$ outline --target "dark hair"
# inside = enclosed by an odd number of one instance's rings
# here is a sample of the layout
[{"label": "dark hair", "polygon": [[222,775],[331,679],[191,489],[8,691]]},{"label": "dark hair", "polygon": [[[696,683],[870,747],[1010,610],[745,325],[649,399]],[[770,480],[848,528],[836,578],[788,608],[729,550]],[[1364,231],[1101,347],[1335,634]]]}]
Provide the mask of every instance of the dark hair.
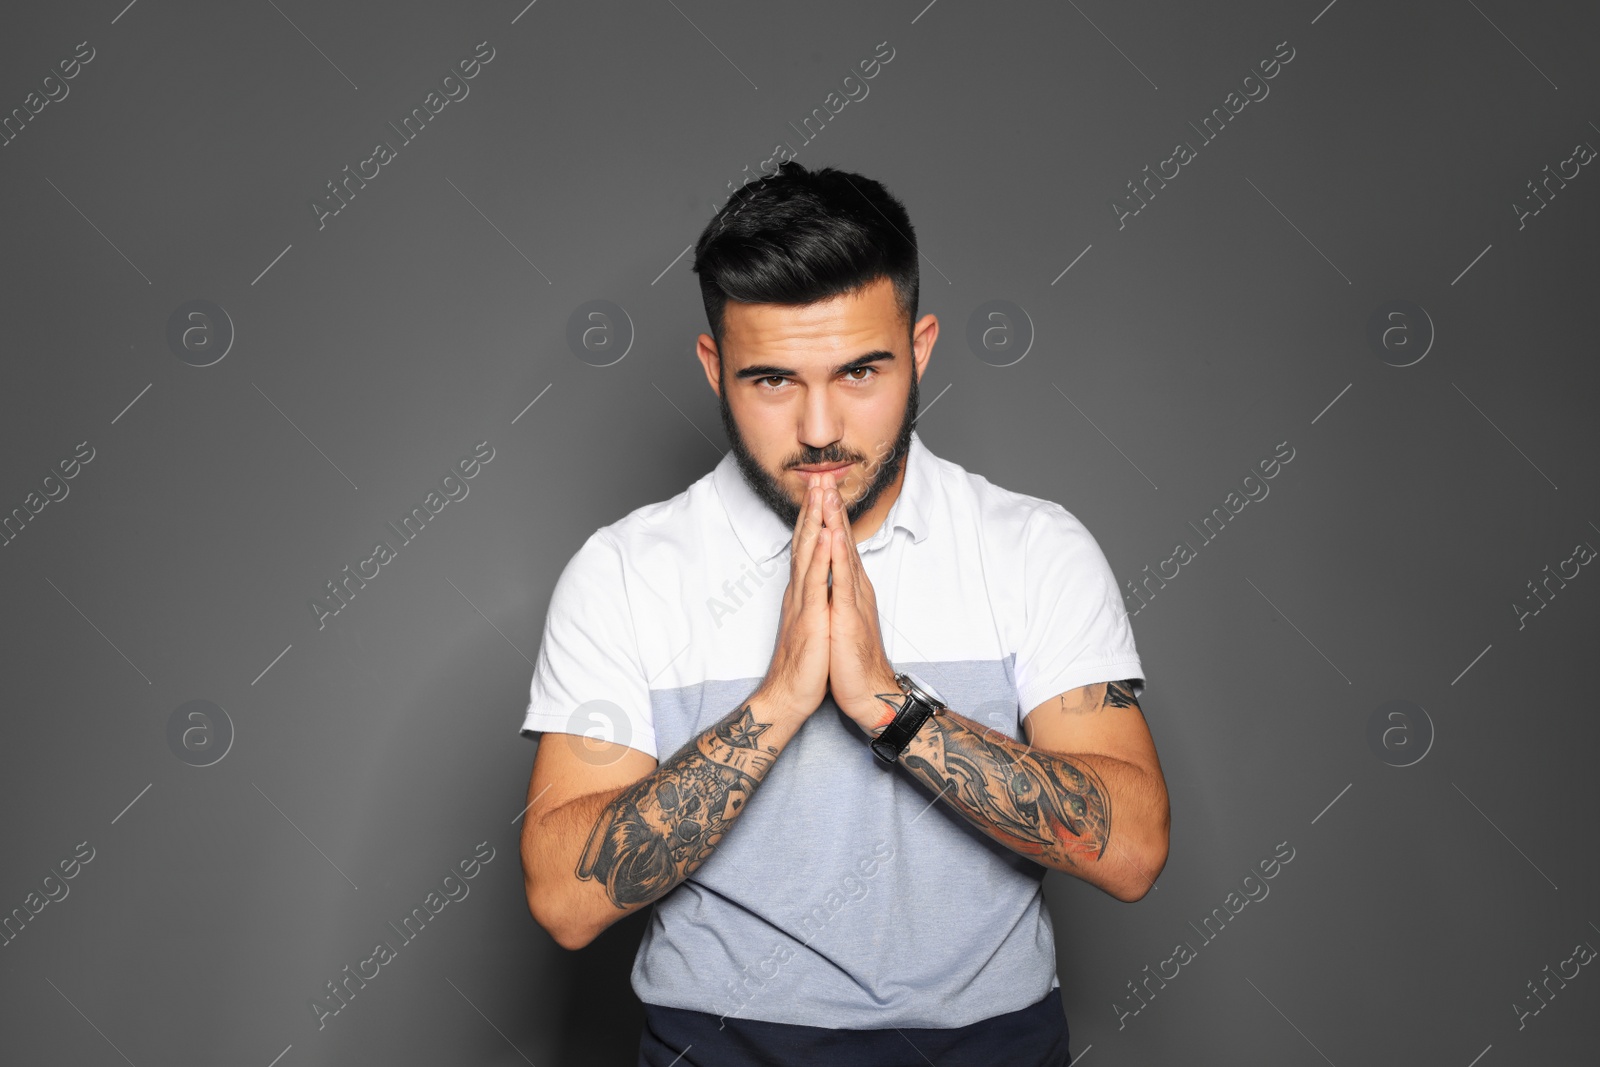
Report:
[{"label": "dark hair", "polygon": [[919,286],[919,263],[914,230],[903,204],[876,181],[828,166],[812,173],[794,160],[785,160],[773,174],[750,182],[734,193],[706,227],[696,244],[693,270],[697,273],[711,334],[721,348],[726,301],[805,305],[846,293],[888,276],[909,324],[916,320]]}]

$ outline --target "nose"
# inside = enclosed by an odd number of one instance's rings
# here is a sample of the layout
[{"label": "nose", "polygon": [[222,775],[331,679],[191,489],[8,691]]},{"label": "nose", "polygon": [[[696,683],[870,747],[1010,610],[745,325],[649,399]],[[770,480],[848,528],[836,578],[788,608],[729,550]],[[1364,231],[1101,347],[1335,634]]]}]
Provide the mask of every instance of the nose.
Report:
[{"label": "nose", "polygon": [[801,445],[819,458],[812,462],[827,462],[828,450],[838,443],[841,437],[839,421],[831,410],[829,389],[810,390],[805,400],[798,432]]}]

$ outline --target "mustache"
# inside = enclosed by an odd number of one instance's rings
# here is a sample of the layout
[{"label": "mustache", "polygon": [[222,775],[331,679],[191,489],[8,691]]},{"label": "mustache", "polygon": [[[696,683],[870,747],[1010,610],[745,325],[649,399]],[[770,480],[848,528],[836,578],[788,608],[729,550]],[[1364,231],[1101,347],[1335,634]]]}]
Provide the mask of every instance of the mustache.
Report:
[{"label": "mustache", "polygon": [[796,463],[791,465],[791,469],[803,466],[812,466],[824,464],[833,465],[848,463],[854,463],[858,461],[856,457],[846,457],[818,456],[814,458],[804,458]]}]

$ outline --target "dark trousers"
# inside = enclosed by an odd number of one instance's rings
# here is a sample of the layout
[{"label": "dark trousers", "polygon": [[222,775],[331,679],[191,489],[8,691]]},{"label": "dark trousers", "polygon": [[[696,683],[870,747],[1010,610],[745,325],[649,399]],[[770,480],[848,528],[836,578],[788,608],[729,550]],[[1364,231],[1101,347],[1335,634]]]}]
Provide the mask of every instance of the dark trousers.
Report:
[{"label": "dark trousers", "polygon": [[646,1021],[641,1036],[638,1067],[816,1067],[926,1067],[930,1060],[939,1067],[1069,1067],[1069,1030],[1057,987],[1034,1005],[956,1028],[835,1029],[729,1017],[644,1003]]}]

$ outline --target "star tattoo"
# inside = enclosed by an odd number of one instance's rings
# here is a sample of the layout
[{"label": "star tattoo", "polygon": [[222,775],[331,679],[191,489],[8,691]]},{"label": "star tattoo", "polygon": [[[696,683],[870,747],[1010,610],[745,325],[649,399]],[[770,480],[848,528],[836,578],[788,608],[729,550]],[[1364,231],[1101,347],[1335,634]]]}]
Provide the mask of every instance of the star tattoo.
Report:
[{"label": "star tattoo", "polygon": [[739,719],[723,728],[720,733],[725,742],[734,748],[758,748],[757,738],[772,724],[756,722],[747,707]]}]

